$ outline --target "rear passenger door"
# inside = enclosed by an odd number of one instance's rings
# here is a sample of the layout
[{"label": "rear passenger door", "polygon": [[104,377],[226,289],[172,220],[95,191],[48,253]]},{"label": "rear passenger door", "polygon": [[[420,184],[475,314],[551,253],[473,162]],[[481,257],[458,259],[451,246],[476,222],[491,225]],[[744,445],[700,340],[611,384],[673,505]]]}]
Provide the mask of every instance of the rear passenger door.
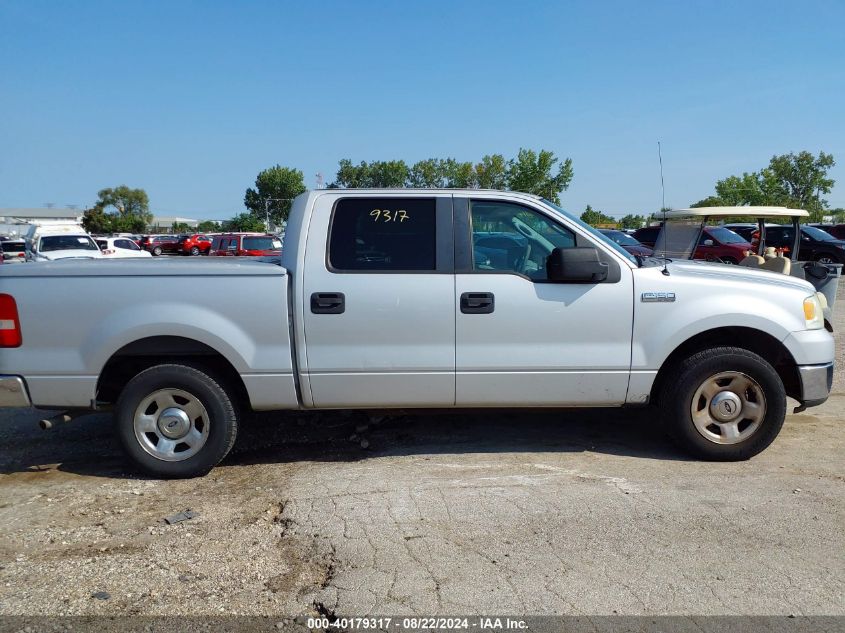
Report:
[{"label": "rear passenger door", "polygon": [[455,401],[454,243],[452,229],[452,198],[450,194],[419,196],[362,196],[353,194],[323,203],[318,199],[310,221],[305,254],[303,300],[307,366],[301,370],[316,407],[451,406]]}]

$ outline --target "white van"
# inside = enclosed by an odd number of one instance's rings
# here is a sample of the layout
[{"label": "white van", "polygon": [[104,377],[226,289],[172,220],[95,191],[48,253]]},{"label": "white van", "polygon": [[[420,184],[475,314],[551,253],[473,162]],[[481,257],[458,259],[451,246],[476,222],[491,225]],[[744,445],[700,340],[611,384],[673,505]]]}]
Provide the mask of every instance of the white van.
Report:
[{"label": "white van", "polygon": [[97,244],[84,230],[79,224],[41,222],[32,224],[25,235],[26,243],[26,261],[49,261],[72,258],[102,258],[103,256]]}]

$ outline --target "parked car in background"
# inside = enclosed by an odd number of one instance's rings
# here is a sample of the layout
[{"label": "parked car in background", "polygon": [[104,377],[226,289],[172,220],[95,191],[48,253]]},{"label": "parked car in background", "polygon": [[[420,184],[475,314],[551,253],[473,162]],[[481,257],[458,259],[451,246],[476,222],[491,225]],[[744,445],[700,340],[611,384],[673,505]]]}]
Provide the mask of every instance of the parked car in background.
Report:
[{"label": "parked car in background", "polygon": [[7,239],[3,240],[0,240],[0,258],[5,262],[13,263],[18,262],[22,263],[25,262],[25,241],[22,239]]},{"label": "parked car in background", "polygon": [[645,246],[649,248],[653,249],[657,240],[659,234],[662,227],[660,224],[655,226],[651,226],[643,227],[634,231],[632,237]]},{"label": "parked car in background", "polygon": [[[797,257],[798,261],[816,261],[822,263],[845,263],[845,240],[837,239],[829,233],[813,226],[801,225],[801,240]],[[794,241],[794,227],[790,225],[766,226],[766,246],[771,246],[787,254],[791,251]],[[753,236],[753,245],[759,240],[759,230]]]},{"label": "parked car in background", "polygon": [[[757,223],[731,223],[731,224],[720,225],[727,229],[731,230],[739,235],[748,242],[751,243],[754,232],[758,231],[759,227]],[[780,226],[779,224],[771,223],[766,223],[766,227],[775,226]]]},{"label": "parked car in background", "polygon": [[179,250],[182,254],[195,256],[204,255],[208,255],[211,247],[211,239],[203,234],[191,234],[180,236],[178,242]]},{"label": "parked car in background", "polygon": [[[706,226],[702,233],[694,255],[694,259],[713,261],[719,261],[730,264],[737,264],[744,258],[747,251],[752,250],[752,244],[741,236],[723,226]],[[653,249],[657,241],[662,226],[651,226],[638,229],[634,234],[634,238],[641,243]]]},{"label": "parked car in background", "polygon": [[694,255],[694,259],[714,261],[730,264],[737,264],[745,258],[748,252],[753,248],[751,243],[736,233],[724,227],[718,226],[706,226],[703,231]]},{"label": "parked car in background", "polygon": [[127,237],[120,237],[102,238],[103,237],[94,239],[105,257],[114,258],[139,257],[152,257],[151,253],[143,250],[132,240]]},{"label": "parked car in background", "polygon": [[153,255],[158,256],[164,253],[175,253],[179,251],[179,236],[175,235],[151,235],[143,238],[140,247]]},{"label": "parked car in background", "polygon": [[840,240],[845,239],[845,224],[839,224],[835,225],[827,224],[829,225],[819,224],[813,224],[809,225],[822,230],[826,232],[835,238]]},{"label": "parked car in background", "polygon": [[647,257],[653,255],[653,250],[637,241],[634,237],[626,232],[620,230],[606,229],[599,229],[600,232],[613,241],[621,246],[627,251],[633,255]]},{"label": "parked car in background", "polygon": [[77,224],[50,223],[31,225],[26,235],[26,260],[31,261],[50,261],[62,259],[77,258],[98,259],[103,257],[99,247],[89,235]]},{"label": "parked car in background", "polygon": [[209,254],[215,256],[276,256],[281,253],[282,243],[278,237],[268,234],[244,233],[231,233],[214,237]]}]

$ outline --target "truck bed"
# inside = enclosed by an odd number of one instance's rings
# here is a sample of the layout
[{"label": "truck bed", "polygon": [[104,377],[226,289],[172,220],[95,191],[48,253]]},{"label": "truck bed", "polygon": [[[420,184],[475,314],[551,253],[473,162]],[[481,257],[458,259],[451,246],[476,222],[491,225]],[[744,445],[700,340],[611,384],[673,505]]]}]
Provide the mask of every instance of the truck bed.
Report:
[{"label": "truck bed", "polygon": [[225,258],[66,261],[0,267],[0,289],[16,297],[22,326],[23,347],[4,350],[0,357],[0,371],[24,376],[35,406],[62,408],[91,406],[96,398],[98,376],[110,358],[119,353],[142,354],[163,337],[176,337],[203,344],[219,352],[243,380],[253,409],[297,408],[298,404],[289,332],[287,270],[272,263]]}]

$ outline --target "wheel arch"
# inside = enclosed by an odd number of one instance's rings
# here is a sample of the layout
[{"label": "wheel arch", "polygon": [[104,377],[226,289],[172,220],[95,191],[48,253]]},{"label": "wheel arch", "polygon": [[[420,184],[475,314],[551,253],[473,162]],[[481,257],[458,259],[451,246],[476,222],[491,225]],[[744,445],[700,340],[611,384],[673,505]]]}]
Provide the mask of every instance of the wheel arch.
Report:
[{"label": "wheel arch", "polygon": [[672,371],[679,361],[705,349],[726,346],[741,348],[757,354],[767,360],[774,368],[784,385],[787,395],[795,398],[800,396],[800,380],[795,360],[784,344],[776,338],[759,329],[737,326],[715,328],[696,334],[682,343],[672,351],[662,364],[653,383],[650,394],[650,402],[657,403],[659,395],[666,380],[672,375]]},{"label": "wheel arch", "polygon": [[242,405],[249,407],[250,401],[248,392],[241,376],[228,359],[221,353],[205,343],[186,337],[166,335],[141,338],[125,345],[119,349],[108,359],[98,377],[96,389],[96,399],[98,403],[114,404],[126,383],[133,377],[145,369],[159,364],[186,362],[206,367],[222,380],[233,390],[232,396]]}]

